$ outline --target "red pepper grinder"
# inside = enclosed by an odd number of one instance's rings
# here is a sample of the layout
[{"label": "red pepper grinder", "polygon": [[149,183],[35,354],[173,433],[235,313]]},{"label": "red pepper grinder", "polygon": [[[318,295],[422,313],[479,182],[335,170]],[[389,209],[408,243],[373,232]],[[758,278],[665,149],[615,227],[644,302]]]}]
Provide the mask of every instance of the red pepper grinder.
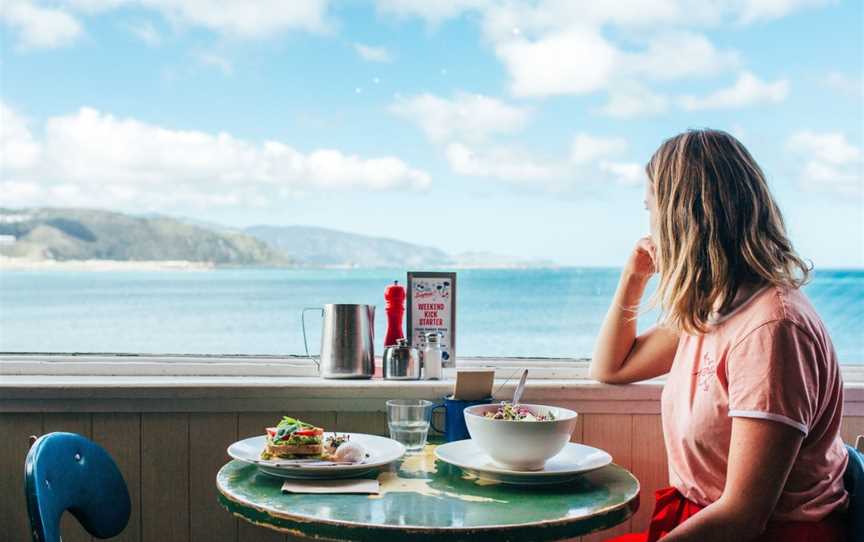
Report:
[{"label": "red pepper grinder", "polygon": [[398,284],[398,280],[385,288],[384,296],[385,300],[385,308],[387,316],[387,330],[384,345],[385,347],[397,344],[397,340],[404,338],[403,325],[403,320],[405,305],[406,291],[404,287]]}]

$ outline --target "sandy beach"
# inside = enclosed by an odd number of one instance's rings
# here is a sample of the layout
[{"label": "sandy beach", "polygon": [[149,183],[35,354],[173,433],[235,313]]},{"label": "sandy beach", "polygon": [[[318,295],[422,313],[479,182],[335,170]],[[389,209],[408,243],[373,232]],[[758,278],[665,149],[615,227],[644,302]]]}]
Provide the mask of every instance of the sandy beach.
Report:
[{"label": "sandy beach", "polygon": [[215,266],[209,262],[196,262],[181,260],[149,261],[86,260],[72,260],[62,261],[46,259],[11,258],[0,256],[0,271],[81,271],[94,272],[127,271],[199,271],[213,270]]}]

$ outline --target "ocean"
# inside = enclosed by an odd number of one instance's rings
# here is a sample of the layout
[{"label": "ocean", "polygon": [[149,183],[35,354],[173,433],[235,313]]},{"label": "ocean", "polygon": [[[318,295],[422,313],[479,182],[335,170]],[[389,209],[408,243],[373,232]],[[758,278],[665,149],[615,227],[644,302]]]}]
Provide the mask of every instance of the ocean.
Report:
[{"label": "ocean", "polygon": [[[0,271],[0,352],[86,352],[224,354],[302,354],[304,350],[300,321],[301,308],[333,303],[367,303],[376,305],[376,350],[380,353],[385,330],[383,289],[394,280],[405,281],[405,270],[224,269],[209,271],[110,271],[104,272]],[[457,356],[525,356],[582,358],[590,356],[595,338],[618,279],[618,269],[566,268],[518,270],[460,270],[457,281]],[[828,327],[841,363],[864,364],[864,271],[820,270],[805,290]],[[317,352],[321,318],[310,312],[310,348]],[[648,313],[640,319],[640,328],[647,328],[657,316]]]}]

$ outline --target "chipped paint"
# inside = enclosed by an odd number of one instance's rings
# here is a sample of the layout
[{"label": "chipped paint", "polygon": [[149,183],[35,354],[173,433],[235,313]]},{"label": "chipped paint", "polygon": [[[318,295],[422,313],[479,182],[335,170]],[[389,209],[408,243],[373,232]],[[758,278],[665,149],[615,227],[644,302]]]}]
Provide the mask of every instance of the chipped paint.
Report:
[{"label": "chipped paint", "polygon": [[508,501],[485,497],[445,491],[430,487],[428,479],[403,478],[392,472],[385,472],[380,474],[378,478],[380,485],[380,496],[393,492],[412,493],[429,497],[458,499],[465,502],[482,503],[507,503]]},{"label": "chipped paint", "polygon": [[399,468],[400,472],[413,473],[427,473],[432,474],[436,472],[436,459],[434,453],[435,446],[427,445],[421,453],[405,456]]},{"label": "chipped paint", "polygon": [[463,472],[461,477],[465,480],[472,481],[477,485],[482,486],[491,486],[498,485],[502,482],[482,478],[475,474],[467,472]]},{"label": "chipped paint", "polygon": [[520,488],[479,479],[445,463],[434,463],[432,448],[422,454],[406,457],[402,462],[388,466],[379,476],[381,494],[376,496],[323,494],[317,495],[282,495],[281,480],[259,472],[256,467],[233,461],[225,465],[217,476],[220,503],[230,512],[250,522],[306,540],[351,540],[361,542],[403,542],[407,536],[414,542],[445,540],[449,542],[498,542],[518,540],[548,541],[565,539],[612,527],[626,520],[638,509],[639,484],[626,470],[614,465],[585,475],[570,484],[541,488]]}]

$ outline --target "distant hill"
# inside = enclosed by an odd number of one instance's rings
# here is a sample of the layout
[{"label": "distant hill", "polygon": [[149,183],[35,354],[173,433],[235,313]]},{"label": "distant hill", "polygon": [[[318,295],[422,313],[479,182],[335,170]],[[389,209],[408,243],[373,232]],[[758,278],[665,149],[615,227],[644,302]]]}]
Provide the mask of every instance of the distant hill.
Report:
[{"label": "distant hill", "polygon": [[258,239],[242,233],[217,232],[165,217],[147,218],[100,210],[46,208],[21,210],[0,209],[0,235],[6,236],[0,247],[0,254],[9,257],[54,260],[95,260],[150,261],[184,260],[195,262],[208,262],[218,265],[291,265],[297,262]]},{"label": "distant hill", "polygon": [[444,252],[436,248],[418,245],[392,239],[371,237],[318,227],[296,226],[255,226],[244,229],[244,232],[266,242],[273,247],[300,259],[306,264],[312,266],[400,267],[442,266],[452,264],[452,258]]},{"label": "distant hill", "polygon": [[87,260],[107,260],[123,262],[198,262],[221,266],[288,266],[317,267],[500,268],[555,267],[555,263],[480,252],[452,256],[437,248],[391,239],[366,236],[318,227],[296,226],[255,226],[240,230],[192,219],[169,217],[157,214],[138,216],[100,210],[53,208],[31,209],[0,209],[0,256],[20,261],[73,262]]}]

